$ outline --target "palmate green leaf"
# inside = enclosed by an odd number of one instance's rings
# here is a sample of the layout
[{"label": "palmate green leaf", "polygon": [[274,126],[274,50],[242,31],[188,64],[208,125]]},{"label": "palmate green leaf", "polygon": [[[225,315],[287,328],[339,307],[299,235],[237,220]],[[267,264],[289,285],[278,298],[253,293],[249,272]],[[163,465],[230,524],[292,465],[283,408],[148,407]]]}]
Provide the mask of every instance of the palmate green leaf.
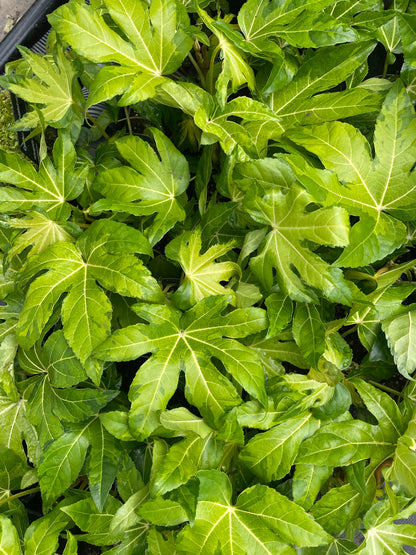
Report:
[{"label": "palmate green leaf", "polygon": [[76,152],[68,133],[64,131],[60,131],[53,148],[53,163],[49,157],[43,158],[37,172],[32,163],[15,153],[10,153],[0,150],[0,180],[14,186],[13,188],[5,186],[0,188],[0,200],[2,204],[2,213],[19,213],[37,208],[45,211],[50,219],[66,220],[70,214],[70,208],[66,202],[75,199],[82,191],[84,183],[84,178],[81,172],[78,176],[74,175],[74,168],[76,160]]},{"label": "palmate green leaf", "polygon": [[215,260],[226,254],[235,246],[235,242],[231,242],[213,245],[201,255],[201,230],[197,229],[193,232],[186,232],[172,240],[165,248],[165,253],[167,257],[180,263],[184,273],[184,277],[180,286],[171,298],[180,309],[188,309],[197,302],[210,295],[223,295],[228,293],[233,294],[232,290],[225,288],[220,282],[228,281],[233,275],[241,276],[241,270],[238,264],[228,261],[216,263]]},{"label": "palmate green leaf", "polygon": [[322,208],[307,213],[306,208],[313,202],[313,198],[304,190],[297,186],[292,186],[286,194],[276,191],[268,192],[261,197],[261,191],[254,189],[247,192],[244,203],[245,209],[256,222],[272,228],[258,249],[259,254],[250,260],[250,267],[265,289],[270,290],[274,283],[273,270],[276,269],[276,278],[283,291],[296,300],[306,302],[316,301],[317,297],[310,287],[315,288],[323,292],[326,297],[333,301],[339,301],[347,304],[351,304],[351,293],[339,270],[331,267],[303,244],[307,240],[330,246],[344,246],[348,244],[348,224],[346,211],[337,207]]},{"label": "palmate green leaf", "polygon": [[104,66],[91,86],[89,105],[123,94],[121,105],[133,104],[154,95],[156,86],[165,81],[161,76],[173,73],[178,69],[193,43],[187,12],[179,7],[175,0],[152,0],[150,5],[142,1],[126,0],[112,0],[105,2],[108,13],[121,31],[123,36],[109,25],[104,17],[91,7],[78,3],[70,3],[59,8],[49,18],[51,25],[78,54],[96,63],[116,62],[120,66]]},{"label": "palmate green leaf", "polygon": [[340,204],[348,209],[350,213],[361,217],[360,221],[352,227],[350,238],[350,244],[337,261],[338,266],[353,266],[363,265],[384,257],[404,243],[406,235],[406,226],[398,219],[411,220],[416,215],[416,189],[415,174],[412,170],[416,148],[416,143],[413,130],[416,126],[416,116],[405,89],[399,80],[393,86],[387,96],[377,121],[374,140],[375,158],[371,156],[369,144],[360,132],[348,124],[339,122],[328,123],[323,125],[289,131],[287,137],[319,156],[326,168],[336,173],[340,182],[332,180],[326,182],[327,194],[324,204]]},{"label": "palmate green leaf", "polygon": [[300,445],[305,438],[313,434],[319,428],[319,421],[313,417],[310,412],[303,412],[302,414],[288,419],[272,428],[266,432],[258,434],[248,441],[248,442],[241,452],[239,458],[241,464],[260,479],[267,482],[280,479],[287,475],[297,456]]},{"label": "palmate green leaf", "polygon": [[393,462],[389,476],[390,479],[397,484],[412,496],[416,496],[416,414],[416,410],[413,410],[413,414],[403,435],[397,440],[397,447],[393,458]]},{"label": "palmate green leaf", "polygon": [[195,521],[191,526],[187,525],[178,537],[178,548],[180,552],[213,553],[217,551],[226,554],[245,554],[249,548],[252,554],[269,554],[273,553],[292,554],[296,553],[289,544],[306,545],[326,545],[331,538],[303,509],[271,488],[259,484],[245,490],[239,495],[235,505],[231,504],[232,487],[226,474],[213,470],[198,472],[200,486]]},{"label": "palmate green leaf", "polygon": [[403,548],[405,546],[416,547],[415,525],[411,523],[400,523],[396,522],[401,519],[408,519],[416,511],[416,504],[414,501],[406,508],[395,514],[391,514],[391,508],[388,500],[383,500],[373,507],[367,514],[364,521],[367,528],[364,541],[356,552],[365,555],[377,555],[381,553],[406,553]]},{"label": "palmate green leaf", "polygon": [[409,378],[416,368],[416,311],[413,304],[405,313],[397,315],[387,319],[382,322],[382,327],[387,339],[391,351],[394,357],[395,362],[399,371],[404,377]]},{"label": "palmate green leaf", "polygon": [[137,324],[117,331],[100,346],[97,352],[98,357],[107,360],[132,360],[148,352],[156,353],[139,368],[130,388],[129,397],[132,403],[130,422],[131,432],[138,438],[143,439],[152,433],[159,424],[159,416],[176,389],[180,370],[184,368],[186,376],[185,394],[189,402],[197,406],[209,425],[218,426],[225,413],[233,407],[241,403],[241,398],[227,377],[220,372],[211,361],[212,357],[220,360],[231,375],[246,391],[262,402],[266,402],[263,368],[256,354],[248,347],[235,340],[266,328],[265,312],[259,308],[238,309],[228,314],[222,315],[230,300],[229,296],[213,296],[202,300],[184,314],[168,306],[133,305],[136,313],[151,324]]},{"label": "palmate green leaf", "polygon": [[78,240],[76,245],[65,242],[56,243],[40,254],[30,260],[25,272],[25,277],[33,277],[43,270],[50,270],[32,281],[21,313],[18,328],[18,335],[23,348],[30,348],[42,335],[54,308],[63,293],[69,292],[62,305],[62,319],[65,338],[76,355],[86,367],[88,376],[96,382],[102,370],[87,362],[93,350],[110,334],[111,303],[101,288],[97,286],[96,280],[105,288],[123,295],[157,301],[161,299],[162,295],[158,285],[139,259],[130,253],[137,252],[151,254],[151,249],[147,241],[140,232],[121,223],[100,221],[94,223]]},{"label": "palmate green leaf", "polygon": [[251,47],[257,50],[259,56],[269,56],[280,48],[273,39],[277,36],[295,46],[301,47],[313,47],[322,46],[356,40],[356,35],[352,30],[327,14],[323,17],[322,9],[331,4],[332,0],[314,0],[306,4],[300,0],[287,0],[278,3],[267,0],[258,1],[250,0],[245,3],[238,16],[238,23],[244,34],[246,40]]},{"label": "palmate green leaf", "polygon": [[[198,13],[205,25],[215,34],[218,41],[218,45],[221,50],[222,60],[222,66],[221,71],[216,80],[216,88],[220,103],[223,107],[229,94],[234,92],[246,83],[251,90],[255,90],[255,79],[252,67],[248,64],[242,51],[227,37],[227,33],[222,32],[223,27],[214,20],[202,9],[198,9]],[[221,22],[223,26],[227,24]]]},{"label": "palmate green leaf", "polygon": [[31,247],[30,255],[38,254],[44,250],[50,245],[59,241],[64,241],[73,242],[75,237],[81,233],[80,228],[70,222],[57,222],[50,218],[44,213],[37,211],[29,212],[26,217],[17,219],[9,219],[6,224],[12,228],[27,230],[13,241],[13,245],[8,254],[10,258],[20,253],[26,248]]},{"label": "palmate green leaf", "polygon": [[16,529],[11,520],[4,515],[0,515],[0,553],[10,555],[21,555],[22,553],[18,534]]},{"label": "palmate green leaf", "polygon": [[46,57],[35,53],[27,48],[20,46],[19,51],[28,64],[31,70],[38,79],[29,78],[21,76],[4,77],[0,79],[1,84],[28,102],[37,105],[37,109],[26,113],[13,125],[13,129],[25,129],[37,127],[41,122],[38,109],[41,115],[42,122],[57,128],[65,128],[73,124],[79,129],[84,120],[84,110],[85,100],[78,79],[80,72],[78,66],[72,62],[70,58],[62,48],[57,48],[53,58]]},{"label": "palmate green leaf", "polygon": [[129,136],[121,138],[116,141],[117,149],[121,155],[131,166],[124,166],[111,169],[99,173],[94,183],[94,188],[105,197],[94,204],[90,212],[94,214],[103,211],[119,211],[137,215],[148,215],[157,214],[152,224],[147,229],[147,237],[152,245],[158,242],[175,223],[185,218],[185,213],[182,202],[177,198],[185,192],[189,182],[189,171],[187,159],[179,152],[168,138],[159,130],[152,128],[152,133],[155,140],[159,156],[147,142],[137,137]]},{"label": "palmate green leaf", "polygon": [[394,16],[376,30],[376,35],[379,41],[382,43],[390,57],[389,63],[393,63],[395,59],[393,53],[397,54],[402,52],[401,43],[400,45],[401,37],[401,30],[399,24],[398,16]]}]

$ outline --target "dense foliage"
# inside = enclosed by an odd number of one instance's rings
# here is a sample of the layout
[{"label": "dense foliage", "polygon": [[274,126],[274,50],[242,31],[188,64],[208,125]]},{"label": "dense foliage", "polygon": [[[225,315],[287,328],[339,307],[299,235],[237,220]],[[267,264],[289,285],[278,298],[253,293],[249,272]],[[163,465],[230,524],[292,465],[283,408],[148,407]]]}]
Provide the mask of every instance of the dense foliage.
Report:
[{"label": "dense foliage", "polygon": [[13,129],[30,131],[39,141],[39,165],[4,147],[0,152],[0,242],[3,266],[0,284],[0,552],[14,555],[85,554],[87,547],[109,554],[344,554],[381,555],[401,552],[404,545],[416,546],[415,526],[401,521],[416,512],[416,326],[414,238],[416,226],[416,0],[397,0],[384,6],[380,0],[248,0],[237,5],[221,1],[162,0],[71,0],[48,17],[52,28],[45,57],[21,47],[22,60],[11,63],[0,84],[28,102],[28,111]]}]

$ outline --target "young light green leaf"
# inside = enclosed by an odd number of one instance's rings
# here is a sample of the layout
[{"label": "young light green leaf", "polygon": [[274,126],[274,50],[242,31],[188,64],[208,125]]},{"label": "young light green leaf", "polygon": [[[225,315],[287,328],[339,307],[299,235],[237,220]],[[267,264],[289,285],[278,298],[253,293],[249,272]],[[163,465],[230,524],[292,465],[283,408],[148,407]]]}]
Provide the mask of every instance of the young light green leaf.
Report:
[{"label": "young light green leaf", "polygon": [[227,281],[234,275],[241,276],[241,270],[238,264],[228,261],[216,263],[215,260],[229,252],[235,246],[234,242],[213,245],[201,255],[201,231],[198,229],[193,232],[187,232],[177,237],[166,246],[165,253],[167,257],[180,263],[184,273],[184,277],[180,286],[171,297],[179,308],[185,310],[204,298],[211,295],[223,295],[234,292],[219,283]]},{"label": "young light green leaf", "polygon": [[116,145],[121,155],[132,167],[122,166],[99,173],[94,183],[95,189],[101,193],[105,198],[96,202],[91,209],[92,214],[108,210],[125,212],[136,215],[150,215],[157,213],[152,225],[148,227],[147,237],[152,245],[158,242],[175,223],[184,219],[185,213],[181,201],[177,198],[185,192],[189,182],[189,170],[187,160],[161,131],[153,128],[152,132],[159,154],[145,141],[137,137],[127,136],[117,140]]},{"label": "young light green leaf", "polygon": [[0,199],[2,203],[2,209],[5,213],[26,211],[35,208],[42,210],[47,213],[48,218],[52,220],[65,221],[70,213],[70,208],[66,201],[74,200],[82,192],[85,178],[81,172],[78,176],[74,177],[74,169],[76,158],[75,149],[66,131],[60,131],[53,148],[53,161],[47,156],[40,162],[39,171],[27,160],[15,153],[8,153],[0,149],[0,180],[15,186],[12,188],[3,186],[0,190]]},{"label": "young light green leaf", "polygon": [[118,439],[122,441],[133,441],[135,440],[134,436],[130,432],[128,423],[129,417],[129,413],[122,411],[108,411],[110,412],[101,413],[99,416],[102,423],[108,432]]},{"label": "young light green leaf", "polygon": [[395,217],[405,220],[413,218],[416,213],[416,189],[415,174],[412,170],[416,146],[412,129],[416,127],[416,118],[409,98],[401,82],[397,81],[388,94],[376,125],[374,144],[375,158],[371,156],[369,144],[360,132],[348,124],[337,122],[287,132],[289,138],[320,157],[325,167],[337,173],[340,183],[330,182],[325,204],[338,203],[345,207],[353,214],[360,217],[360,221],[352,227],[349,244],[337,262],[337,266],[352,266],[363,265],[384,257],[402,244],[406,234],[406,226]]},{"label": "young light green leaf", "polygon": [[248,442],[241,452],[239,458],[240,463],[258,477],[266,482],[283,478],[290,470],[297,456],[301,442],[307,437],[311,435],[318,429],[319,421],[313,418],[310,412],[304,413],[289,419],[275,426],[266,432],[258,434],[248,441]]},{"label": "young light green leaf", "polygon": [[258,190],[252,190],[247,193],[245,200],[245,209],[256,222],[272,227],[259,249],[259,254],[250,261],[251,268],[266,290],[270,290],[273,285],[273,268],[276,269],[277,279],[283,290],[292,298],[299,301],[307,302],[316,301],[316,294],[306,286],[311,286],[323,292],[329,299],[341,301],[345,304],[351,304],[351,292],[337,269],[332,268],[303,244],[306,239],[316,243],[334,246],[344,246],[348,244],[348,224],[346,211],[337,207],[321,208],[311,212],[305,210],[314,200],[305,190],[293,185],[286,194],[275,191],[262,195]]},{"label": "young light green leaf", "polygon": [[76,538],[70,533],[72,532],[67,531],[67,541],[62,555],[77,555],[78,553],[78,543]]},{"label": "young light green leaf", "polygon": [[9,252],[9,258],[21,253],[26,248],[31,247],[30,255],[38,254],[44,250],[50,245],[59,241],[74,241],[74,236],[80,235],[80,230],[76,225],[69,223],[56,221],[50,218],[45,214],[39,211],[29,212],[25,218],[9,219],[7,223],[11,228],[27,230],[19,235],[13,243],[13,247]]},{"label": "young light green leaf", "polygon": [[28,102],[38,105],[36,110],[29,111],[13,125],[15,129],[28,129],[37,127],[41,122],[38,111],[41,113],[42,122],[57,128],[66,128],[73,122],[79,129],[84,120],[84,108],[85,100],[78,79],[80,74],[79,67],[71,62],[69,57],[63,49],[57,47],[54,58],[37,54],[20,45],[19,49],[22,56],[38,79],[20,76],[16,78],[3,77],[0,82],[11,91]]},{"label": "young light green leaf", "polygon": [[219,99],[221,105],[225,105],[227,97],[232,93],[237,91],[243,85],[247,83],[250,89],[255,90],[255,79],[253,69],[247,62],[243,53],[229,37],[230,29],[227,34],[223,32],[224,21],[221,26],[214,20],[202,9],[198,9],[198,13],[204,23],[216,36],[218,41],[218,45],[221,50],[222,56],[222,68],[216,80],[216,88]]}]

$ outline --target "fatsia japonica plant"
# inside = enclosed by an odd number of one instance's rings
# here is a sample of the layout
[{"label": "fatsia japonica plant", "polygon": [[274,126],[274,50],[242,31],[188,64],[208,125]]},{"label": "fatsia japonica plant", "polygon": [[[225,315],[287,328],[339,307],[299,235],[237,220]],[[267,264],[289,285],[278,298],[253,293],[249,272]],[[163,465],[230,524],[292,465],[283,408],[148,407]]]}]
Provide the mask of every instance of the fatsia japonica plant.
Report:
[{"label": "fatsia japonica plant", "polygon": [[0,552],[8,555],[56,553],[258,555],[397,554],[416,544],[416,526],[406,519],[416,513],[416,292],[414,240],[416,236],[416,1],[248,0],[244,2],[194,0],[71,0],[49,15],[51,28],[45,56],[21,47],[21,59],[9,64],[0,85],[27,102],[27,111],[12,127],[37,139],[39,159],[36,163],[2,145],[0,152],[0,241],[3,269],[0,280]]}]

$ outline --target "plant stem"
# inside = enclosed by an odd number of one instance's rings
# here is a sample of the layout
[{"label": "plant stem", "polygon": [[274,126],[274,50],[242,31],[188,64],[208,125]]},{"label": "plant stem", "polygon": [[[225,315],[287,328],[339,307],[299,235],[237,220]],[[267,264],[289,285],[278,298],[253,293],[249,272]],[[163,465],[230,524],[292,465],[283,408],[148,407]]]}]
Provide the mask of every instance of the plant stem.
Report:
[{"label": "plant stem", "polygon": [[215,59],[218,53],[221,49],[221,44],[219,44],[214,50],[211,56],[210,62],[210,66],[207,75],[207,81],[206,79],[207,87],[207,91],[211,94],[213,94],[214,84],[213,82],[214,78],[214,71]]},{"label": "plant stem", "polygon": [[385,79],[386,77],[388,66],[389,53],[386,53],[386,55],[384,63],[382,78]]},{"label": "plant stem", "polygon": [[127,124],[128,130],[130,135],[133,135],[133,132],[131,123],[129,115],[128,109],[125,105],[124,110],[126,117]]},{"label": "plant stem", "polygon": [[401,392],[400,392],[389,387],[369,379],[369,383],[378,388],[389,393],[398,397],[407,398],[409,397]]},{"label": "plant stem", "polygon": [[97,129],[98,129],[105,139],[110,140],[111,138],[107,133],[105,130],[92,115],[88,113],[88,110],[86,113],[86,116]]},{"label": "plant stem", "polygon": [[188,57],[191,62],[193,66],[197,72],[203,88],[206,89],[206,82],[205,77],[200,67],[191,53],[188,53]]},{"label": "plant stem", "polygon": [[353,333],[357,330],[358,326],[359,325],[354,325],[353,327],[343,333],[342,336],[344,338]]},{"label": "plant stem", "polygon": [[40,487],[35,487],[33,488],[28,490],[24,490],[10,496],[0,501],[0,506],[5,504],[13,500],[30,494],[35,493],[40,491]]}]

